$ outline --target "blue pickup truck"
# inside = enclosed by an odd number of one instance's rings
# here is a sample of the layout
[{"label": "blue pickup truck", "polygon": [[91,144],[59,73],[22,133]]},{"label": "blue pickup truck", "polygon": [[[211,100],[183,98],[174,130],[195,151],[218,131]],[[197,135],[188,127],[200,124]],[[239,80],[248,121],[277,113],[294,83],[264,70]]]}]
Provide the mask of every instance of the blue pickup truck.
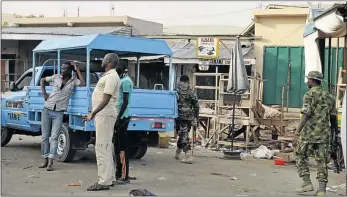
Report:
[{"label": "blue pickup truck", "polygon": [[[4,146],[10,142],[12,135],[17,134],[35,136],[41,135],[41,112],[43,108],[44,100],[40,88],[40,79],[60,72],[60,67],[63,56],[76,57],[76,61],[80,69],[86,80],[86,87],[76,87],[70,100],[69,105],[64,117],[64,123],[59,135],[58,140],[57,161],[66,162],[72,161],[77,150],[85,150],[89,144],[93,144],[95,140],[95,130],[94,121],[86,122],[82,122],[82,117],[87,114],[92,110],[91,103],[91,96],[95,86],[103,71],[100,64],[93,60],[101,58],[107,53],[112,51],[118,54],[120,58],[137,57],[137,73],[140,69],[140,63],[139,59],[141,56],[166,55],[171,58],[172,53],[165,41],[139,38],[97,34],[99,35],[93,35],[63,38],[52,40],[42,41],[33,51],[33,67],[22,74],[18,80],[10,84],[10,91],[3,93],[1,99],[2,110],[1,111],[1,145]],[[176,94],[173,90],[174,76],[174,69],[170,60],[170,73],[169,90],[145,89],[134,89],[130,107],[132,113],[132,117],[128,127],[130,150],[130,158],[135,159],[141,159],[146,153],[148,145],[148,136],[150,133],[169,132],[174,130],[174,120],[177,116],[177,107]],[[48,60],[42,65],[36,65],[37,58],[41,60],[45,57],[52,57],[52,54],[58,57],[53,61]],[[47,91],[49,94],[51,87],[48,83]],[[139,80],[139,74],[137,74],[137,80]]]}]

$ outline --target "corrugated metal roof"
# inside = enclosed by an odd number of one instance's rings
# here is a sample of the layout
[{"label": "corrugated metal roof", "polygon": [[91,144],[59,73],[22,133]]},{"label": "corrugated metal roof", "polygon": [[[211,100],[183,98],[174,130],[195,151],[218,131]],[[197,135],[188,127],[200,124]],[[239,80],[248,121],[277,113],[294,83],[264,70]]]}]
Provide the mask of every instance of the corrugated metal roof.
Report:
[{"label": "corrugated metal roof", "polygon": [[[196,56],[196,44],[195,42],[173,41],[166,41],[168,45],[173,53],[173,58],[180,59],[201,59]],[[231,54],[229,50],[231,51],[235,43],[235,41],[223,41],[223,42],[227,47],[221,44],[219,45],[220,47],[219,58],[217,59],[222,59],[229,60],[231,56]],[[242,48],[242,52],[244,56],[247,56],[247,58],[254,58],[253,45],[251,42],[241,42]],[[144,61],[148,60],[155,60],[160,59],[166,57],[164,56],[146,56],[148,57],[143,57],[139,59]],[[136,60],[136,58],[129,58],[129,60]]]},{"label": "corrugated metal roof", "polygon": [[165,26],[163,30],[165,35],[238,35],[243,31],[245,27],[231,26],[211,25],[199,26],[196,25],[192,26]]},{"label": "corrugated metal roof", "polygon": [[61,50],[72,49],[79,49],[81,50],[74,50],[68,53],[75,54],[85,54],[85,50],[82,49],[88,47],[91,49],[101,50],[108,51],[117,51],[118,54],[131,55],[140,54],[141,56],[156,55],[167,55],[171,56],[172,52],[166,42],[162,40],[155,40],[146,38],[134,37],[119,36],[107,34],[98,34],[94,35],[78,36],[73,36],[56,39],[42,41],[32,52],[44,52]]},{"label": "corrugated metal roof", "polygon": [[2,34],[34,34],[55,35],[59,35],[78,36],[96,34],[108,34],[127,35],[131,35],[131,27],[121,26],[116,26],[112,27],[14,27],[2,28]]},{"label": "corrugated metal roof", "polygon": [[[194,42],[189,42],[191,43],[186,43],[182,48],[174,50],[175,49],[172,49],[173,53],[173,58],[182,59],[199,59],[196,55],[196,43]],[[229,51],[231,50],[235,43],[234,41],[223,41],[223,42],[227,47],[223,46],[225,45],[220,44],[219,59],[230,59],[231,54]],[[243,53],[244,55],[248,53],[250,50],[251,43],[242,43],[243,46],[244,44]],[[169,44],[168,44],[169,46],[171,45]]]}]

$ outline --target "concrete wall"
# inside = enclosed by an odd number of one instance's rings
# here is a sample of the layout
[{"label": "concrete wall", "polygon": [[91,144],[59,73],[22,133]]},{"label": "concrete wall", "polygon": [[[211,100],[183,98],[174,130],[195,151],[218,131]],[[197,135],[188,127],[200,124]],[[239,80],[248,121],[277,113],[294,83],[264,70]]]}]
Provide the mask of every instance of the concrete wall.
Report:
[{"label": "concrete wall", "polygon": [[15,40],[1,40],[1,54],[18,54],[18,51],[19,41]]},{"label": "concrete wall", "polygon": [[306,17],[300,16],[302,17],[288,17],[285,16],[281,17],[275,17],[277,18],[269,17],[259,18],[255,24],[255,35],[262,37],[262,38],[254,42],[254,47],[256,59],[256,64],[255,68],[259,73],[263,73],[263,56],[264,46],[303,46],[303,41],[304,25],[306,22]]},{"label": "concrete wall", "polygon": [[[304,27],[307,19],[308,9],[304,8],[291,8],[289,9],[261,10],[253,12],[253,15],[255,23],[255,35],[262,38],[255,40],[254,44],[254,48],[256,59],[256,65],[255,67],[259,73],[263,73],[263,54],[265,46],[304,46],[304,39],[303,35],[304,31]],[[337,40],[335,37],[332,41],[332,46],[335,47],[337,46]],[[340,38],[339,44],[342,48],[344,45],[343,39]],[[326,42],[326,46],[328,46],[328,39]]]},{"label": "concrete wall", "polygon": [[96,17],[54,17],[32,18],[18,18],[14,19],[13,23],[18,26],[25,27],[66,27],[70,26],[79,27],[91,27],[95,26],[99,27],[104,26],[119,26],[126,25],[132,26],[135,30],[135,32],[141,35],[163,35],[163,25],[159,23],[143,20],[126,16],[98,16]]},{"label": "concrete wall", "polygon": [[17,58],[18,59],[20,59],[16,62],[15,73],[17,74],[21,74],[27,70],[28,69],[32,67],[32,50],[42,41],[30,41],[23,40],[19,41],[19,52]]},{"label": "concrete wall", "polygon": [[163,33],[163,24],[158,23],[154,22],[148,21],[143,20],[130,17],[127,17],[127,21],[126,24],[132,26],[135,32],[133,33],[137,33],[141,35],[162,35]]}]

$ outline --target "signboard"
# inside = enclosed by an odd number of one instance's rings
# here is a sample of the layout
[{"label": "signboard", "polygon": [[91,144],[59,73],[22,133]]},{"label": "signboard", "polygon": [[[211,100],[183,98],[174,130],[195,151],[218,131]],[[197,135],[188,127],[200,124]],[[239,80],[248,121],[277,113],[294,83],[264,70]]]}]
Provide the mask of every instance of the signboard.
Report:
[{"label": "signboard", "polygon": [[199,70],[202,71],[207,71],[209,68],[209,62],[207,61],[203,61],[199,62]]},{"label": "signboard", "polygon": [[218,58],[219,56],[219,40],[218,38],[210,37],[199,37],[198,39],[197,37],[196,52],[197,57],[208,58]]}]

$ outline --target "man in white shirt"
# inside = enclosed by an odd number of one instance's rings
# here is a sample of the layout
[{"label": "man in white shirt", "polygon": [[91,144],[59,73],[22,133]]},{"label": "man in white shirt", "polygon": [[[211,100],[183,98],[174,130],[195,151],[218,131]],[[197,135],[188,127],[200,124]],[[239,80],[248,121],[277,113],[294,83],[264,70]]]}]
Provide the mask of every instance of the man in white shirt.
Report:
[{"label": "man in white shirt", "polygon": [[94,90],[92,97],[92,105],[93,111],[87,116],[83,120],[88,121],[95,118],[96,136],[95,148],[97,163],[99,181],[88,188],[88,191],[108,190],[115,179],[113,153],[113,146],[112,139],[114,131],[114,127],[118,115],[117,108],[117,102],[119,94],[120,82],[120,78],[115,69],[119,66],[119,57],[114,53],[110,53],[105,55],[102,65],[105,69],[105,72],[98,82]]}]

